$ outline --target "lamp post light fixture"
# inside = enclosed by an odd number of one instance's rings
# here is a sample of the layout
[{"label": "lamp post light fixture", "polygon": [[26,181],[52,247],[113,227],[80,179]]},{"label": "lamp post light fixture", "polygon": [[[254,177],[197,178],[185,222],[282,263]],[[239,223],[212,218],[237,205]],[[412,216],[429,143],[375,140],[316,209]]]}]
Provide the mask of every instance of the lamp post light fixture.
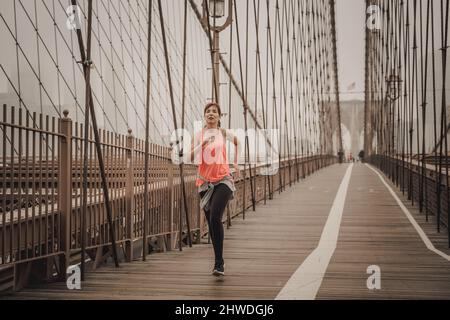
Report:
[{"label": "lamp post light fixture", "polygon": [[222,18],[225,14],[225,0],[210,0],[209,3],[209,15],[213,18]]},{"label": "lamp post light fixture", "polygon": [[393,73],[388,77],[386,77],[387,87],[388,85],[387,92],[388,98],[392,101],[396,101],[400,96],[401,91],[401,87],[400,83],[402,82],[401,77]]},{"label": "lamp post light fixture", "polygon": [[[401,92],[401,83],[402,81],[399,75],[395,74],[394,69],[389,76],[390,77],[386,77],[387,87],[387,97],[392,101],[393,109],[389,108],[389,113],[385,114],[390,118],[387,121],[388,124],[390,123],[394,112],[395,114],[395,101],[399,99]],[[395,138],[394,134],[395,132],[395,128],[388,125],[387,129],[387,134],[390,141],[388,145],[383,148],[389,148],[384,151],[386,152],[396,154]]]},{"label": "lamp post light fixture", "polygon": [[[212,49],[213,59],[213,83],[214,87],[213,97],[213,101],[220,104],[220,80],[219,76],[220,60],[220,56],[219,33],[231,25],[232,21],[233,0],[203,0],[202,6],[203,8],[202,23],[206,30],[211,30],[213,33],[213,45]],[[228,2],[228,15],[225,22],[222,25],[218,26],[216,22],[217,20],[225,17],[226,2]],[[208,22],[209,17],[213,18],[213,22],[212,24]]]}]

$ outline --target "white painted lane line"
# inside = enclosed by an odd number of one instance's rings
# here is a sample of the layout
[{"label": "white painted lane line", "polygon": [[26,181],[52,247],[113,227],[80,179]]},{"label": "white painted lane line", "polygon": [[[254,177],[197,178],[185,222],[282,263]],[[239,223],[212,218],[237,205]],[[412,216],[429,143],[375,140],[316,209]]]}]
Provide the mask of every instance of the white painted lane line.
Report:
[{"label": "white painted lane line", "polygon": [[275,300],[311,300],[315,298],[320,287],[327,268],[336,248],[343,211],[346,197],[351,175],[353,163],[348,168],[342,180],[332,206],[318,245],[316,249],[311,253],[294,273],[281,290]]},{"label": "white painted lane line", "polygon": [[448,261],[450,261],[450,256],[436,248],[435,247],[423,230],[413,217],[409,211],[389,185],[386,183],[384,177],[376,170],[367,164],[365,165],[378,175],[380,179],[389,191],[400,207],[410,222],[416,230],[422,240],[427,248],[431,251],[437,254],[442,257]]}]

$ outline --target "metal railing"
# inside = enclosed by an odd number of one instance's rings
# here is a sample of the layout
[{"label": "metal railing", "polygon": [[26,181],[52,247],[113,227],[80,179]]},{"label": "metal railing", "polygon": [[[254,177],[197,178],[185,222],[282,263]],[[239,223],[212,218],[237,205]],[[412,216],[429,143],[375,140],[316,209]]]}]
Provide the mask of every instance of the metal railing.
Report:
[{"label": "metal railing", "polygon": [[44,256],[57,255],[64,251],[59,240],[65,231],[61,229],[60,214],[62,202],[58,199],[61,195],[57,187],[61,184],[61,167],[58,162],[58,152],[64,151],[67,144],[67,136],[57,130],[57,119],[35,114],[24,114],[23,110],[12,107],[9,114],[7,109],[4,105],[0,125],[2,130],[1,134],[0,185],[1,194],[0,207],[1,216],[0,221],[1,230],[0,243],[0,265],[10,264],[18,261],[35,259]]},{"label": "metal railing", "polygon": [[[426,216],[427,221],[432,218],[436,224],[437,231],[440,231],[441,226],[446,226],[448,231],[449,211],[450,202],[448,198],[449,190],[446,184],[447,175],[443,169],[439,180],[439,175],[433,165],[425,165],[425,170],[423,170],[422,163],[412,157],[412,160],[408,157],[394,157],[379,155],[374,155],[367,160],[384,172],[387,177],[401,190],[414,205],[422,202],[422,210]],[[424,174],[422,176],[422,169]]]}]

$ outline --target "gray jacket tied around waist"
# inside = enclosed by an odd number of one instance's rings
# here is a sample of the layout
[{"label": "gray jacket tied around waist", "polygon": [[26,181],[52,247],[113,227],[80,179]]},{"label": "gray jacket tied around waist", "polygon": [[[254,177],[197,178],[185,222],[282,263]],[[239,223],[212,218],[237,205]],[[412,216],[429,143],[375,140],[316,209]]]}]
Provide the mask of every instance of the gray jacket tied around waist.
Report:
[{"label": "gray jacket tied around waist", "polygon": [[215,187],[220,184],[224,184],[228,186],[232,192],[233,193],[230,200],[234,198],[234,193],[236,190],[233,179],[230,175],[226,176],[221,180],[217,182],[212,183],[203,178],[204,177],[199,176],[199,180],[200,179],[206,182],[205,183],[199,187],[199,193],[206,191],[206,192],[203,196],[200,201],[200,206],[204,211],[208,211],[210,207],[210,201],[213,194],[214,190]]}]

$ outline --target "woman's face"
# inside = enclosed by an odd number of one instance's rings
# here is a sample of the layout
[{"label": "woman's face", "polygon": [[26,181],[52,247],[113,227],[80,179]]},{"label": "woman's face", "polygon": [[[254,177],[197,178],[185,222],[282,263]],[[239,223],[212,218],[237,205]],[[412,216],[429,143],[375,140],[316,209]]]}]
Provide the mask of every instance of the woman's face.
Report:
[{"label": "woman's face", "polygon": [[217,106],[210,106],[205,112],[205,119],[207,124],[211,126],[216,126],[218,123],[220,116],[219,110],[218,110]]}]

